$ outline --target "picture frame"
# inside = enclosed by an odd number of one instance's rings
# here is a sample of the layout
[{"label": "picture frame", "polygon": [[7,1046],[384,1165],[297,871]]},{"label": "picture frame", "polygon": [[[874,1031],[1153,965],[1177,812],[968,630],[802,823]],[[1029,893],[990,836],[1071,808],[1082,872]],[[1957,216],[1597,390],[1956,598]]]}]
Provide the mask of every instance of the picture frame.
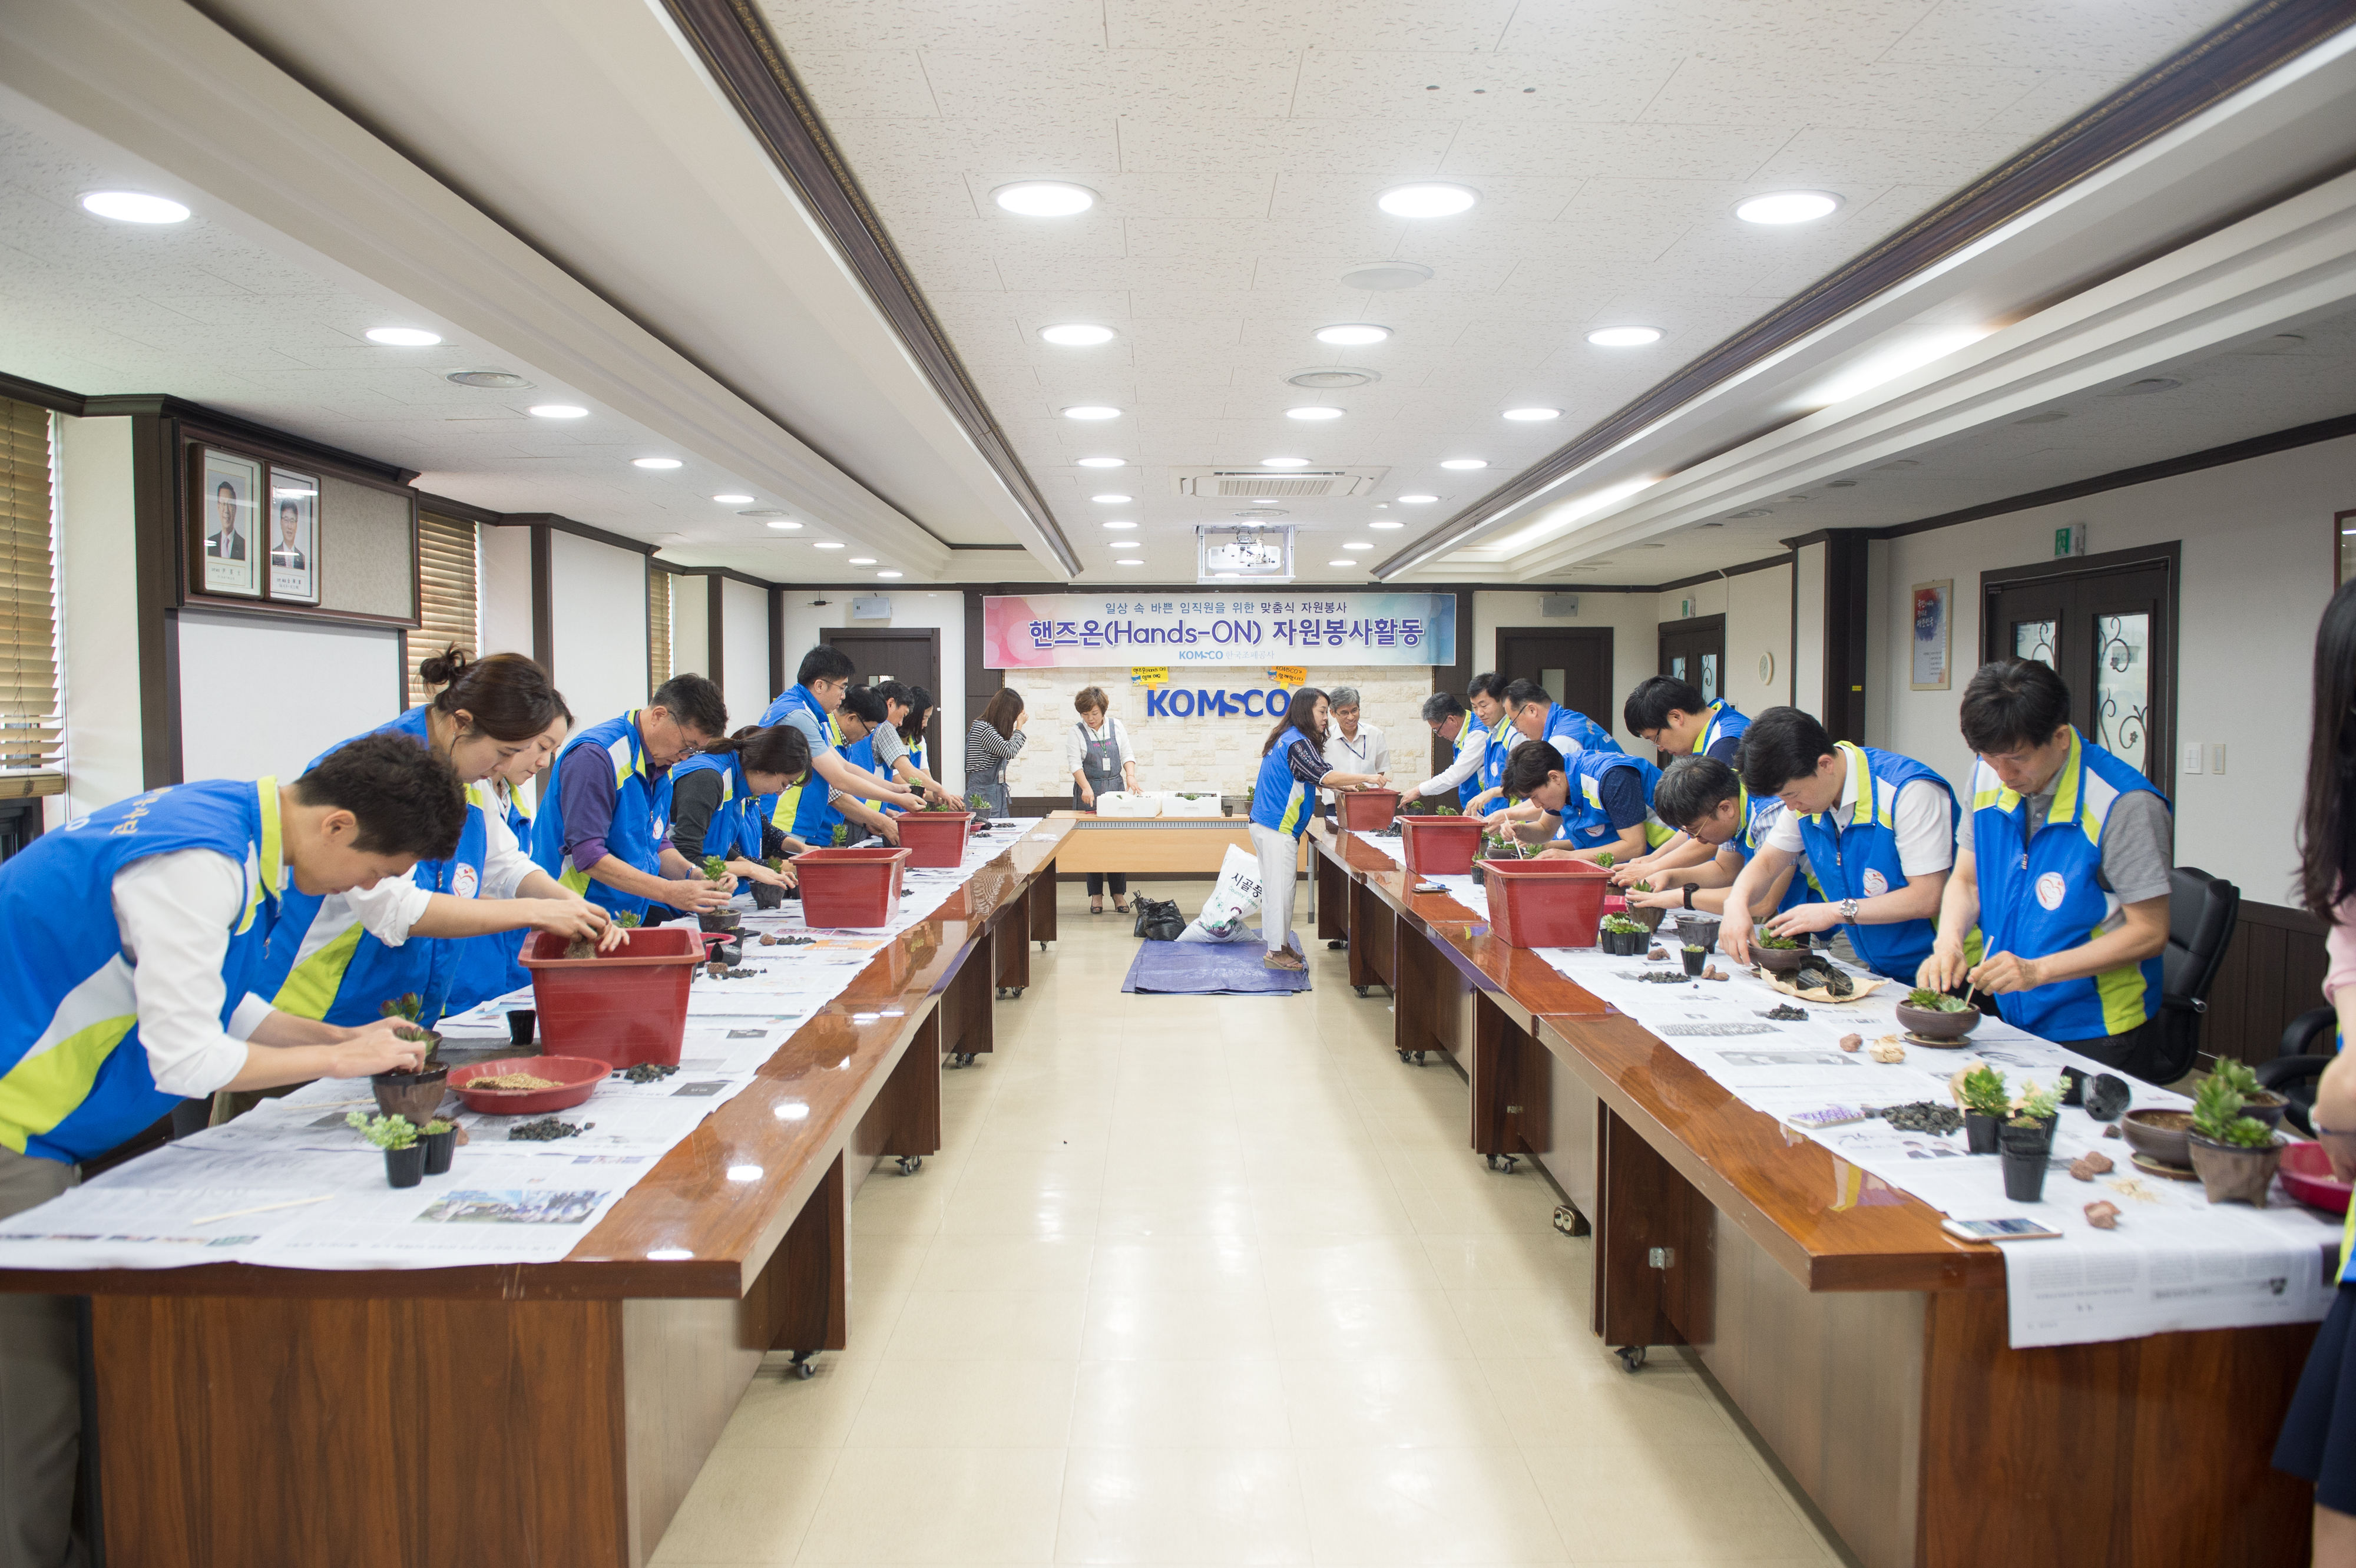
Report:
[{"label": "picture frame", "polygon": [[201,447],[196,467],[198,478],[193,509],[192,575],[199,590],[207,594],[254,598],[262,597],[262,552],[257,526],[263,487],[264,465],[257,459],[208,446]]},{"label": "picture frame", "polygon": [[1947,691],[1951,689],[1953,579],[1915,584],[1911,591],[1912,636],[1910,646],[1910,688],[1914,691]]},{"label": "picture frame", "polygon": [[319,542],[318,533],[320,482],[318,478],[273,467],[269,472],[270,505],[262,531],[262,546],[266,553],[268,596],[273,601],[316,605],[319,599]]}]

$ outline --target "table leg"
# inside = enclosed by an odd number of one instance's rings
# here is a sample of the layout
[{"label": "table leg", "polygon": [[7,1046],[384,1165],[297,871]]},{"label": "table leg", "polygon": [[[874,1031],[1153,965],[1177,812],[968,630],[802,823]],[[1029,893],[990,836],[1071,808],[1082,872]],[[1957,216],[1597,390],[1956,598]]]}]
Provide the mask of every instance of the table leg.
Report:
[{"label": "table leg", "polygon": [[1041,950],[1058,938],[1055,865],[1051,862],[1038,872],[1023,900],[1030,940],[1037,942]]},{"label": "table leg", "polygon": [[1463,1053],[1471,1086],[1472,1147],[1495,1165],[1509,1169],[1518,1156],[1545,1155],[1551,1145],[1547,1132],[1552,1091],[1552,1057],[1487,993],[1467,985],[1453,999],[1460,1021],[1458,1039],[1470,1041],[1470,1051]]},{"label": "table leg", "polygon": [[994,1014],[992,1006],[992,986],[996,961],[991,938],[987,937],[968,948],[958,960],[958,967],[944,984],[936,1015],[941,1020],[937,1045],[945,1067],[970,1067],[976,1056],[994,1052]]},{"label": "table leg", "polygon": [[1350,907],[1348,873],[1320,847],[1312,847],[1312,889],[1316,939],[1330,941],[1347,939]]}]

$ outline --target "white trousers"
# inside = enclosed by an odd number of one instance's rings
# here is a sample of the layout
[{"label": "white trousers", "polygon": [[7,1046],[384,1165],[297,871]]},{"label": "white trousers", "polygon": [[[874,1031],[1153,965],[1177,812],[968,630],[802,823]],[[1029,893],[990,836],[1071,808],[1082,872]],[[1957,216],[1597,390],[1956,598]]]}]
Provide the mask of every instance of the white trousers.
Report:
[{"label": "white trousers", "polygon": [[1261,908],[1263,937],[1269,953],[1286,950],[1289,946],[1292,908],[1296,888],[1299,841],[1290,834],[1253,822],[1248,830],[1258,859],[1262,890]]}]

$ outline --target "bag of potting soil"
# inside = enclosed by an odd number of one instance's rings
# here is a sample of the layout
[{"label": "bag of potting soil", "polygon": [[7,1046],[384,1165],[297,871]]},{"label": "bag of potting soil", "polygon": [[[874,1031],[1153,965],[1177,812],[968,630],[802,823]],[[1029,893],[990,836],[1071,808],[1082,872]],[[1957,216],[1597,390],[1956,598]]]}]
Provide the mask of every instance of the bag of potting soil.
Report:
[{"label": "bag of potting soil", "polygon": [[1150,900],[1140,894],[1133,898],[1137,916],[1132,934],[1143,940],[1163,941],[1175,940],[1185,927],[1186,922],[1176,901]]},{"label": "bag of potting soil", "polygon": [[1259,908],[1262,892],[1258,856],[1231,843],[1226,851],[1219,877],[1197,917],[1176,940],[1188,942],[1226,943],[1254,940],[1257,934],[1244,925],[1247,918]]}]

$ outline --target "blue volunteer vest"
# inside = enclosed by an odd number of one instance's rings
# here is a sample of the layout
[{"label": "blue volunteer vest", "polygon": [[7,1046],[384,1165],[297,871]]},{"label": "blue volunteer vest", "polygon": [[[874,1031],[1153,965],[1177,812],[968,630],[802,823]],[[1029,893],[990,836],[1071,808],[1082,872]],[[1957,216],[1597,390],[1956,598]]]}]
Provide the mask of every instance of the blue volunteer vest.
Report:
[{"label": "blue volunteer vest", "polygon": [[[1484,766],[1489,740],[1488,734],[1468,712],[1454,744],[1454,757],[1460,760],[1467,751],[1474,751],[1482,757]],[[1483,780],[1483,766],[1477,766],[1457,788],[1459,808],[1466,807],[1486,786]]]},{"label": "blue volunteer vest", "polygon": [[1479,786],[1474,794],[1494,790],[1502,791],[1505,768],[1513,746],[1521,738],[1507,717],[1501,715],[1496,725],[1485,733],[1483,757],[1475,776]]},{"label": "blue volunteer vest", "polygon": [[[519,961],[523,943],[532,933],[527,929],[488,933],[455,941],[458,955],[444,1009],[446,1014],[457,1014],[530,984],[530,974]],[[503,798],[487,782],[467,787],[468,801],[487,813],[498,809],[520,846],[529,846],[532,841],[531,819],[521,812],[511,793]]]},{"label": "blue volunteer vest", "polygon": [[754,793],[739,756],[733,753],[700,753],[669,769],[667,781],[674,792],[682,776],[708,770],[721,775],[722,796],[706,829],[701,854],[760,861],[764,798]]},{"label": "blue volunteer vest", "polygon": [[[841,812],[831,804],[832,789],[813,768],[803,788],[797,792],[800,801],[790,832],[814,848],[830,846],[834,827],[845,820]],[[872,775],[873,768],[873,734],[855,743],[845,742],[839,725],[830,719],[825,731],[835,751],[853,767]]]},{"label": "blue volunteer vest", "polygon": [[[1859,900],[1910,885],[1900,862],[1891,812],[1899,789],[1916,780],[1933,783],[1949,799],[1951,823],[1961,816],[1951,786],[1935,771],[1905,757],[1842,741],[1836,746],[1849,768],[1853,804],[1847,822],[1836,822],[1839,809],[1797,818],[1810,873],[1826,901]],[[1923,918],[1896,923],[1851,924],[1845,927],[1855,950],[1876,972],[1910,983],[1930,951],[1935,936],[1935,919]]]},{"label": "blue volunteer vest", "polygon": [[112,880],[134,861],[191,848],[216,851],[242,867],[246,891],[241,911],[227,933],[220,1023],[224,1027],[251,991],[279,910],[284,866],[276,779],[211,780],[161,789],[116,803],[40,836],[0,866],[0,921],[9,936],[0,952],[0,1144],[30,1156],[72,1163],[105,1153],[149,1126],[179,1101],[156,1088],[138,1033],[134,974],[111,904]]},{"label": "blue volunteer vest", "polygon": [[1555,703],[1549,708],[1542,737],[1550,743],[1566,737],[1574,742],[1580,749],[1618,754],[1622,749],[1609,733],[1582,713]]},{"label": "blue volunteer vest", "polygon": [[[1984,762],[1976,762],[1972,777],[1975,861],[1984,950],[2039,959],[2084,943],[2121,904],[2099,885],[2100,842],[2110,809],[2124,794],[2158,791],[2135,769],[2072,730],[2069,753],[2057,774],[2051,811],[2034,838],[2024,843],[2027,806]],[[2062,981],[1996,998],[2005,1020],[2052,1041],[2083,1040],[2125,1033],[2143,1025],[2158,1008],[2162,989],[2162,960],[2158,956],[2089,977]]]},{"label": "blue volunteer vest", "polygon": [[[444,1012],[458,964],[459,943],[414,935],[394,948],[363,929],[356,910],[345,895],[311,896],[291,886],[284,897],[284,910],[271,938],[258,990],[281,1012],[343,1026],[365,1025],[380,1017],[382,1004],[413,993],[422,1000],[418,1022],[430,1028]],[[470,800],[456,854],[450,860],[417,862],[410,879],[427,891],[470,898],[477,895],[484,873],[488,837],[482,810]],[[368,735],[400,735],[428,745],[427,708],[421,704]],[[305,767],[315,767],[339,747],[331,747]]]},{"label": "blue volunteer vest", "polygon": [[1556,838],[1569,842],[1575,848],[1585,849],[1613,843],[1622,831],[1612,826],[1601,798],[1601,786],[1608,773],[1622,768],[1636,768],[1646,810],[1644,829],[1648,849],[1658,847],[1675,834],[1651,810],[1652,796],[1661,776],[1659,768],[1644,759],[1621,752],[1583,751],[1563,763],[1569,788]]},{"label": "blue volunteer vest", "polygon": [[[1746,867],[1763,844],[1776,815],[1783,809],[1778,798],[1754,799],[1738,779],[1739,808],[1745,827],[1732,841]],[[1812,870],[1804,855],[1797,863],[1775,910],[1776,914],[1820,898]]]},{"label": "blue volunteer vest", "polygon": [[573,866],[565,852],[562,779],[566,766],[610,767],[617,786],[614,814],[605,842],[608,854],[650,875],[660,875],[660,851],[667,827],[668,806],[667,772],[652,769],[646,758],[634,710],[578,733],[560,751],[548,795],[535,819],[531,858],[562,886],[613,911],[644,915],[650,901],[589,879],[585,872]]},{"label": "blue volunteer vest", "polygon": [[[806,686],[797,683],[776,697],[760,717],[760,725],[765,728],[786,723],[788,713],[802,712],[815,721],[819,735],[829,745],[841,739],[830,716],[822,710]],[[795,834],[806,793],[814,791],[822,799],[830,793],[830,788],[813,768],[798,781],[770,800],[769,813],[771,822],[782,832]],[[819,743],[812,743],[813,754]]]},{"label": "blue volunteer vest", "polygon": [[1722,699],[1712,703],[1708,720],[1691,748],[1693,755],[1707,755],[1710,747],[1726,739],[1738,739],[1749,728],[1750,719],[1732,704]]},{"label": "blue volunteer vest", "polygon": [[1266,754],[1259,766],[1249,818],[1255,824],[1300,838],[1313,812],[1312,789],[1291,774],[1288,753],[1295,743],[1306,743],[1306,738],[1297,728],[1288,727]]}]

